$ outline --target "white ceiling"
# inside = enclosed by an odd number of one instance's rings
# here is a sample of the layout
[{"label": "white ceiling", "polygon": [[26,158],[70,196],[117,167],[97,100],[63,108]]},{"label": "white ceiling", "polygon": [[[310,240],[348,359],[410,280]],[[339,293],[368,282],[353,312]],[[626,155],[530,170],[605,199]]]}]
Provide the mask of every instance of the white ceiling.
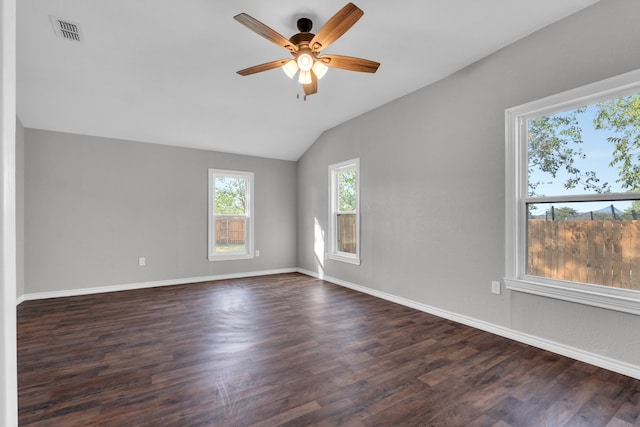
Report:
[{"label": "white ceiling", "polygon": [[[319,83],[319,92],[303,102],[301,86],[278,69],[244,77],[235,74],[238,69],[290,56],[287,52],[245,28],[232,17],[244,11],[288,38],[297,32],[295,24],[298,17],[308,17],[314,21],[313,33],[348,1],[344,0],[305,1],[290,0],[22,0],[18,2],[17,82],[18,116],[26,127],[284,159],[297,160],[323,131],[440,79],[537,30],[598,1],[590,0],[361,0],[355,2],[366,13],[350,31],[323,52],[367,58],[382,63],[376,74],[358,73],[332,68]],[[83,41],[79,43],[55,37],[49,15],[80,23]]]}]

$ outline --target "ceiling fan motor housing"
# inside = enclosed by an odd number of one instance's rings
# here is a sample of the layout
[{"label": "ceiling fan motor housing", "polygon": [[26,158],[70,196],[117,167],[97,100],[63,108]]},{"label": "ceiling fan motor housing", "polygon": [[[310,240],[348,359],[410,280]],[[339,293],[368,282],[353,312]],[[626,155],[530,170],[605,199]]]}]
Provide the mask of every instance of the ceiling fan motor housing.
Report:
[{"label": "ceiling fan motor housing", "polygon": [[303,18],[298,19],[297,23],[297,27],[299,32],[310,32],[312,28],[312,21],[308,18],[303,17]]},{"label": "ceiling fan motor housing", "polygon": [[292,36],[289,40],[292,43],[300,48],[304,46],[308,46],[312,39],[314,38],[315,34],[308,32],[301,32]]}]

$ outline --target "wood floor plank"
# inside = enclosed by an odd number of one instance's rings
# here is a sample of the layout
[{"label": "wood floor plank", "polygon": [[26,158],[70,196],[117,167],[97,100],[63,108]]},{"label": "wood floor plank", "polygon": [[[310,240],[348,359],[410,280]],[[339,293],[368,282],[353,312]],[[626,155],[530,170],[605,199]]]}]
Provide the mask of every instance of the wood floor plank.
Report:
[{"label": "wood floor plank", "polygon": [[18,308],[18,389],[20,426],[308,426],[493,426],[497,427],[590,425],[597,426],[640,426],[640,381],[579,362],[297,273],[285,274],[54,299],[23,302]]}]

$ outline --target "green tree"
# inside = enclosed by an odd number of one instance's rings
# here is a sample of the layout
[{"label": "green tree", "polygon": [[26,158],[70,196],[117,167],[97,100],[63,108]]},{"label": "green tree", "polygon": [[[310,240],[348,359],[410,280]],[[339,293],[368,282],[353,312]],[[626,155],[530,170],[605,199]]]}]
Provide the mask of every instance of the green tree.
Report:
[{"label": "green tree", "polygon": [[640,191],[640,94],[628,96],[606,101],[598,104],[598,113],[594,120],[594,128],[612,131],[615,135],[607,138],[608,142],[614,144],[613,158],[609,166],[618,168],[620,172],[618,182],[629,191]]},{"label": "green tree", "polygon": [[560,221],[569,219],[573,217],[578,213],[576,209],[569,207],[562,207],[554,209],[554,215],[556,220]]},{"label": "green tree", "polygon": [[338,210],[344,212],[355,211],[357,205],[356,182],[356,168],[341,170],[338,174]]},{"label": "green tree", "polygon": [[[570,189],[580,185],[586,190],[600,193],[610,191],[608,183],[601,183],[595,171],[581,171],[575,164],[576,160],[585,159],[585,155],[578,146],[583,143],[582,136],[582,131],[578,121],[578,115],[584,113],[586,109],[585,107],[566,112],[552,115],[542,116],[529,121],[528,136],[529,176],[531,176],[534,169],[538,169],[548,174],[555,179],[560,170],[564,169],[568,176],[564,184],[565,188]],[[536,195],[535,190],[542,183],[529,180],[529,196]]]},{"label": "green tree", "polygon": [[242,178],[222,177],[216,177],[215,184],[215,208],[217,214],[246,214],[246,180]]},{"label": "green tree", "polygon": [[635,219],[634,218],[634,212],[636,217],[640,219],[640,200],[636,200],[634,201],[633,201],[630,207],[626,209],[622,215],[620,215],[620,219],[629,220]]},{"label": "green tree", "polygon": [[[607,182],[601,183],[595,171],[582,171],[576,165],[577,160],[585,159],[585,155],[579,147],[583,143],[582,131],[577,117],[587,109],[583,107],[571,111],[539,117],[529,121],[528,138],[529,172],[540,170],[555,179],[559,171],[564,169],[568,176],[564,184],[565,188],[570,189],[581,185],[585,190],[603,193],[612,191]],[[616,181],[627,191],[640,191],[640,93],[602,102],[596,105],[596,115],[593,121],[594,130],[609,130],[611,135],[606,140],[613,145],[610,166],[618,169],[619,177]],[[536,188],[544,182],[529,181],[529,195],[536,195]]]}]

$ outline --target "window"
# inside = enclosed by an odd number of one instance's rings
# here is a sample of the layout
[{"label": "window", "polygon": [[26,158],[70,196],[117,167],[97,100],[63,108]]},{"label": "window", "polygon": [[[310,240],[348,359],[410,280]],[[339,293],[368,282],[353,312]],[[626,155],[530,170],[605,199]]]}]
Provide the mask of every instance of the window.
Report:
[{"label": "window", "polygon": [[209,213],[209,230],[208,257],[210,261],[253,258],[253,208],[252,203],[253,173],[247,172],[209,169],[209,195],[208,199]]},{"label": "window", "polygon": [[505,284],[509,289],[632,313],[640,315],[640,162],[640,70],[506,110],[506,271]]},{"label": "window", "polygon": [[336,260],[360,265],[359,238],[359,158],[329,166],[329,187],[330,200],[329,213],[330,247],[328,258]]}]

